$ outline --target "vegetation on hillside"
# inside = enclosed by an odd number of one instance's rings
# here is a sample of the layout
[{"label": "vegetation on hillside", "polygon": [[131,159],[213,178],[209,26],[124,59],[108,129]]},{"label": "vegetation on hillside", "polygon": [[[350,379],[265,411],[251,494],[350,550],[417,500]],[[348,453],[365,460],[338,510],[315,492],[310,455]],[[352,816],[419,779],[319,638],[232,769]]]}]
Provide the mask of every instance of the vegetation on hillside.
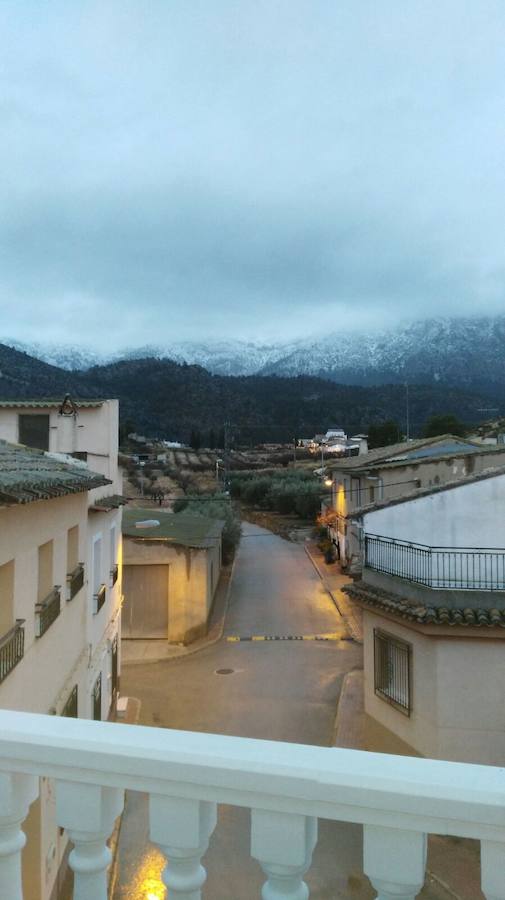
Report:
[{"label": "vegetation on hillside", "polygon": [[[392,419],[404,424],[405,412],[405,390],[402,384],[367,387],[340,385],[314,377],[302,376],[291,378],[268,376],[235,377],[215,376],[198,366],[179,365],[169,360],[152,359],[128,360],[105,366],[97,366],[86,372],[69,372],[31,358],[27,355],[0,345],[0,398],[61,397],[68,392],[77,399],[87,397],[110,397],[119,398],[122,422],[128,422],[128,429],[147,435],[188,441],[192,431],[196,444],[201,438],[202,446],[214,436],[216,446],[222,445],[222,430],[225,422],[231,422],[232,445],[250,446],[263,442],[292,442],[295,438],[310,437],[338,424],[350,434],[365,431],[369,425],[380,425]],[[490,405],[487,396],[437,384],[433,385],[409,385],[412,435],[421,433],[423,424],[429,418],[451,409],[453,414],[465,422],[479,422],[482,408]]]},{"label": "vegetation on hillside", "polygon": [[287,515],[295,513],[302,519],[315,519],[320,510],[322,493],[321,480],[308,470],[290,469],[288,470],[270,470],[262,472],[248,472],[232,473],[230,486],[232,497],[240,500],[244,505],[266,510],[271,510]]}]

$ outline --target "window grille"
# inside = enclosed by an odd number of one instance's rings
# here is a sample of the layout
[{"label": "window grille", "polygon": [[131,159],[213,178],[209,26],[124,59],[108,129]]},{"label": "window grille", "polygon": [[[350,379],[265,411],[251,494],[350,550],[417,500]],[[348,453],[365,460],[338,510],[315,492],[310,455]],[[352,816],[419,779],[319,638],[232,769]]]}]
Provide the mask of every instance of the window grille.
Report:
[{"label": "window grille", "polygon": [[412,650],[411,645],[397,638],[378,629],[374,629],[374,688],[377,695],[406,715],[410,715],[412,710],[411,693],[411,664]]}]

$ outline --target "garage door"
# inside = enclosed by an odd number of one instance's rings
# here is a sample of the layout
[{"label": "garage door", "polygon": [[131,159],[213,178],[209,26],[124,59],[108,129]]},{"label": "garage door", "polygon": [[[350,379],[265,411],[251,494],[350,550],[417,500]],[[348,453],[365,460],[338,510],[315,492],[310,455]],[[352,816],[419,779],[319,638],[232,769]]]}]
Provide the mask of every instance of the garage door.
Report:
[{"label": "garage door", "polygon": [[168,639],[168,601],[169,565],[125,565],[123,569],[123,586],[124,602],[122,610],[122,631],[123,637],[138,638],[157,638]]}]

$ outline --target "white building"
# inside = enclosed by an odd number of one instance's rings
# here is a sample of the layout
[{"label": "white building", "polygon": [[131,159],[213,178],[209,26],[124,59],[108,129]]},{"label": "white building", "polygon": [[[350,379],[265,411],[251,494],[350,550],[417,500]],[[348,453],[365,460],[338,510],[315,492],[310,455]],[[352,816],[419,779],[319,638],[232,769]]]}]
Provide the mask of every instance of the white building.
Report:
[{"label": "white building", "polygon": [[[114,708],[119,684],[121,569],[121,480],[117,465],[118,403],[110,400],[60,404],[38,401],[0,402],[0,439],[23,439],[49,448],[49,455],[20,447],[4,450],[2,479],[12,480],[12,459],[25,478],[25,487],[20,489],[19,507],[12,507],[8,493],[1,495],[3,523],[0,532],[0,593],[11,598],[3,604],[0,623],[5,634],[15,628],[2,653],[7,660],[18,642],[23,640],[16,619],[24,619],[24,658],[0,685],[0,707],[106,720]],[[33,900],[50,898],[64,845],[43,823],[52,804],[50,783],[41,790],[42,802],[36,811],[46,844],[41,849],[39,880],[33,880]],[[47,492],[32,491],[32,483],[38,485],[40,469],[52,473]],[[75,494],[65,489],[69,473],[79,473],[83,487]],[[32,858],[30,868],[33,876],[38,861]],[[35,601],[38,605],[34,613],[30,611]],[[74,592],[75,600],[66,600]]]},{"label": "white building", "polygon": [[390,499],[363,513],[364,566],[362,579],[345,589],[363,608],[366,735],[366,744],[369,749],[501,766],[505,763],[505,708],[503,701],[505,670],[505,466],[472,474],[457,481],[422,489],[408,496]]}]

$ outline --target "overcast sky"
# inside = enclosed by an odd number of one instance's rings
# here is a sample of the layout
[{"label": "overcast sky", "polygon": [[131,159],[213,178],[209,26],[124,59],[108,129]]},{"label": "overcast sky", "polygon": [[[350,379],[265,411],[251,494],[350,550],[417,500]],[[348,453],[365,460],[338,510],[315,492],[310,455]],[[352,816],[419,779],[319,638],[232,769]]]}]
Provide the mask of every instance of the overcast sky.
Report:
[{"label": "overcast sky", "polygon": [[24,340],[58,340],[108,348],[193,338],[222,337],[274,340],[336,329],[386,326],[402,317],[505,312],[505,5],[503,0],[139,0],[61,1],[3,0],[0,6],[0,334]]}]

